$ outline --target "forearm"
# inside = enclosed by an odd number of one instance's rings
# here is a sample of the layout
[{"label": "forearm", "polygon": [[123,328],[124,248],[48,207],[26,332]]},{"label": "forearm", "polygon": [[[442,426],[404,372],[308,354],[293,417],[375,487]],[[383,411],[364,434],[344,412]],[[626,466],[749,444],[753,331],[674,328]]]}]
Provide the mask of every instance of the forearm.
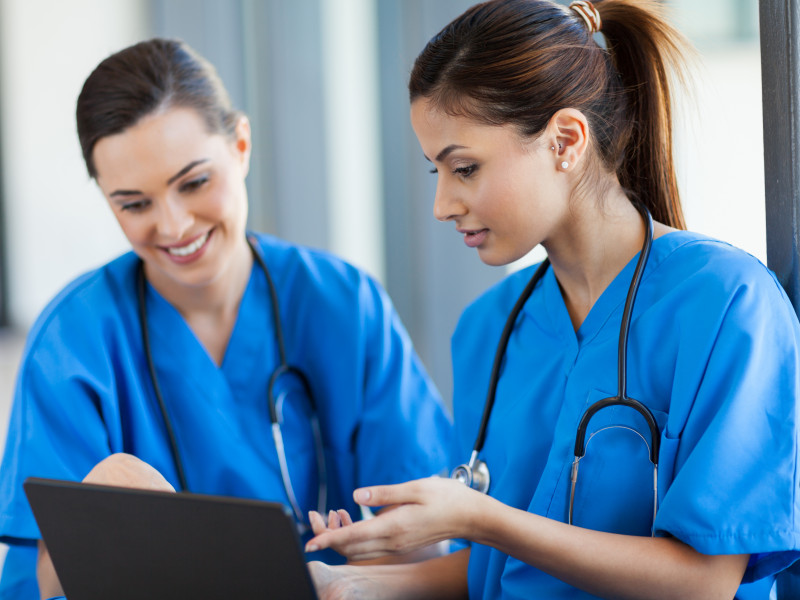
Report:
[{"label": "forearm", "polygon": [[40,592],[40,596],[43,600],[54,597],[63,595],[63,590],[46,547],[43,541],[39,539],[38,544],[38,552],[36,574],[37,572],[37,580]]},{"label": "forearm", "polygon": [[711,556],[701,554],[676,539],[643,537],[604,533],[577,527],[509,507],[487,496],[471,537],[474,541],[491,546],[581,589],[599,597],[639,600],[652,599],[733,599],[747,563],[748,556]]}]

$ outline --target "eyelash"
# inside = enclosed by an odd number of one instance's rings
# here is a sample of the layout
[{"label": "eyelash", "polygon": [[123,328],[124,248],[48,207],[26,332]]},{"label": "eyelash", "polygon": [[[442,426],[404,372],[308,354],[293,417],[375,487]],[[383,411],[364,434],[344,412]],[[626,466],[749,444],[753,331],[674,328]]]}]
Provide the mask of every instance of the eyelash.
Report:
[{"label": "eyelash", "polygon": [[[462,167],[458,167],[452,170],[453,174],[461,177],[466,179],[473,175],[478,169],[478,164],[472,164],[467,166]],[[435,168],[428,171],[432,174],[437,174],[439,170]]]},{"label": "eyelash", "polygon": [[462,177],[467,178],[473,175],[478,169],[478,165],[472,164],[467,166],[455,168],[453,171],[453,173]]},{"label": "eyelash", "polygon": [[144,211],[149,205],[149,200],[139,200],[134,202],[128,203],[121,206],[121,210],[136,213]]},{"label": "eyelash", "polygon": [[[208,182],[209,178],[206,174],[202,176],[182,184],[179,189],[183,193],[190,193],[194,192]],[[142,212],[148,208],[150,204],[150,200],[145,199],[139,200],[122,205],[121,210],[133,213],[137,213]]]},{"label": "eyelash", "polygon": [[209,178],[206,174],[195,179],[191,180],[180,186],[180,191],[186,193],[190,193],[195,191],[206,183],[208,182]]}]

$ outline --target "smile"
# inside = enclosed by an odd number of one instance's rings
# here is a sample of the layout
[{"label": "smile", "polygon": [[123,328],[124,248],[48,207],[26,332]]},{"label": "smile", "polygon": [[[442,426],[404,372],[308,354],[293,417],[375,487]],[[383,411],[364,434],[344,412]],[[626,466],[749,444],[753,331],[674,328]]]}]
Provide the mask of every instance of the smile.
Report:
[{"label": "smile", "polygon": [[178,257],[186,257],[198,251],[206,242],[210,234],[210,231],[202,235],[192,242],[184,246],[166,248],[167,252],[172,255]]}]

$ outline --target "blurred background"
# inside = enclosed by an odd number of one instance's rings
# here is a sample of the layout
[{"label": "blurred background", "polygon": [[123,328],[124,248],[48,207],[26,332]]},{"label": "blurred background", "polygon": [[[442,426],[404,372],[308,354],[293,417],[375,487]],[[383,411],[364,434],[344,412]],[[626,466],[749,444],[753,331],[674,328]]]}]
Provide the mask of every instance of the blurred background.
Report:
[{"label": "blurred background", "polygon": [[[74,107],[84,79],[102,58],[139,40],[155,36],[180,37],[215,64],[236,106],[250,115],[255,145],[249,177],[250,227],[303,244],[331,250],[369,271],[387,288],[424,361],[448,404],[452,388],[448,342],[461,310],[483,290],[506,274],[506,269],[484,266],[449,224],[437,223],[431,215],[436,176],[430,174],[409,124],[406,82],[413,60],[429,38],[473,2],[469,0],[68,0],[0,0],[0,443],[4,440],[10,395],[26,331],[49,299],[71,279],[127,250],[127,244],[97,188],[86,173],[75,132]],[[668,0],[673,21],[697,47],[693,93],[680,95],[675,120],[679,179],[689,228],[733,243],[766,262],[761,85],[757,0]],[[542,256],[536,251],[523,264]]]}]

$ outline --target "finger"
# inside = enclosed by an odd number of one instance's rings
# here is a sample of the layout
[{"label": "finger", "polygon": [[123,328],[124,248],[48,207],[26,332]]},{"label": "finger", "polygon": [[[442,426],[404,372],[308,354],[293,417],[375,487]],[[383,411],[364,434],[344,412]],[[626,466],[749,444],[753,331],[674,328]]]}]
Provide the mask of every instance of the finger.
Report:
[{"label": "finger", "polygon": [[368,506],[385,506],[394,504],[419,503],[419,481],[412,481],[407,483],[381,486],[374,486],[356,489],[354,492],[354,499],[358,504]]},{"label": "finger", "polygon": [[308,541],[306,545],[306,552],[312,552],[327,548],[333,548],[341,553],[346,555],[341,549],[358,542],[383,537],[382,531],[384,526],[380,523],[374,524],[378,519],[373,519],[369,521],[360,521],[348,527],[333,529],[327,528]]},{"label": "finger", "polygon": [[319,535],[327,530],[327,528],[323,518],[318,512],[313,510],[308,513],[309,518],[309,522],[315,535]]},{"label": "finger", "polygon": [[350,541],[332,540],[331,534],[347,531],[351,528],[346,528],[328,532],[309,541],[306,546],[306,552],[315,552],[321,549],[331,548],[351,561],[358,561],[381,557],[398,553],[391,541],[385,538],[367,539],[361,539]]},{"label": "finger", "polygon": [[339,509],[337,512],[343,526],[348,526],[354,524],[352,519],[347,511],[343,509]]},{"label": "finger", "polygon": [[340,528],[342,524],[339,516],[337,512],[330,509],[328,517],[328,528],[332,530]]}]

